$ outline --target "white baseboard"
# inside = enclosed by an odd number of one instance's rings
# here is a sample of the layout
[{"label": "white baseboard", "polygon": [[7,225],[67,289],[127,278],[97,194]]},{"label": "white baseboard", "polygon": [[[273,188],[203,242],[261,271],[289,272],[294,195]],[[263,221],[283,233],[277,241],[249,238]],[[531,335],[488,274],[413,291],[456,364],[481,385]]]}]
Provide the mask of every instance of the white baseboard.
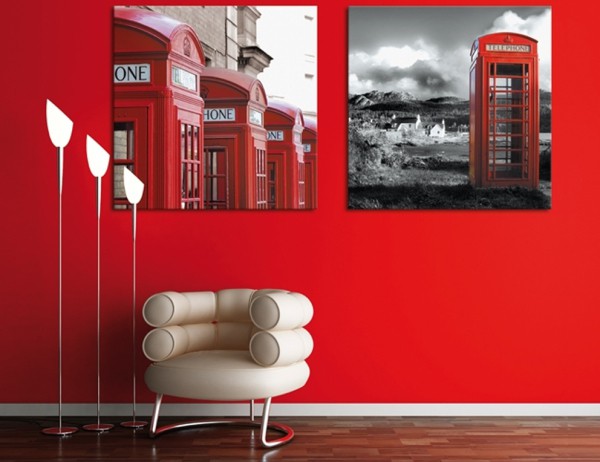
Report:
[{"label": "white baseboard", "polygon": [[[334,417],[369,416],[382,417],[386,416],[409,417],[424,416],[428,417],[441,416],[445,417],[480,416],[521,416],[525,417],[550,416],[600,416],[600,403],[475,403],[402,403],[378,404],[336,403],[300,404],[272,403],[271,416],[315,416]],[[248,415],[250,406],[246,403],[211,404],[186,404],[164,403],[161,408],[161,416],[220,416],[227,417]],[[57,415],[57,404],[34,404],[30,403],[14,404],[0,404],[0,416],[35,416],[44,417]],[[79,404],[67,403],[62,406],[63,416],[96,416],[96,404]],[[128,416],[132,414],[132,404],[101,404],[101,416]],[[153,404],[140,402],[136,407],[136,416],[151,416]],[[257,404],[256,409],[257,416],[262,412],[262,404]]]}]

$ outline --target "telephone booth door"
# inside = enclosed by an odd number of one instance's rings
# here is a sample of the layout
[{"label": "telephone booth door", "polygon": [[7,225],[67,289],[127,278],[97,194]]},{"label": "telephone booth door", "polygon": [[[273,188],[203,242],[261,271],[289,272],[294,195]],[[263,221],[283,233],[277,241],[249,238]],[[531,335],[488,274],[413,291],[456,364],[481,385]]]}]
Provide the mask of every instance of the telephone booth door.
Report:
[{"label": "telephone booth door", "polygon": [[[210,208],[251,209],[267,209],[267,176],[266,153],[267,134],[264,125],[264,114],[267,102],[267,97],[261,82],[254,77],[230,69],[208,68],[203,71],[201,93],[205,101],[204,120],[205,146],[210,152],[219,147],[224,148],[227,154],[226,160],[220,155],[215,158],[210,157],[211,165],[207,167],[207,175],[211,176],[211,186],[207,186],[206,191],[210,196],[205,199],[206,206]],[[213,176],[218,172],[223,172],[227,175],[218,180]],[[219,196],[226,193],[226,199]],[[215,197],[218,191],[219,199]]]},{"label": "telephone booth door", "polygon": [[529,62],[519,62],[504,62],[488,63],[489,126],[488,177],[489,181],[502,180],[519,180],[529,178],[531,166],[529,152],[529,125],[531,121],[531,116],[529,108]]},{"label": "telephone booth door", "polygon": [[539,101],[537,43],[534,39],[519,34],[507,33],[497,33],[480,37],[473,45],[470,84],[470,180],[475,187],[518,186],[537,188],[539,183]]}]

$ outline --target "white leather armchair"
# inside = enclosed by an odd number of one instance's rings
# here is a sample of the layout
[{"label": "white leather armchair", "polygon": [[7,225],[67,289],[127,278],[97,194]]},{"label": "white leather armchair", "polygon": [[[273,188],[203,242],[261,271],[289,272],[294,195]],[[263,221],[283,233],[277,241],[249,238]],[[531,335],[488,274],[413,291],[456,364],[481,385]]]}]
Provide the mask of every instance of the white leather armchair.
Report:
[{"label": "white leather armchair", "polygon": [[[157,395],[150,428],[150,436],[154,437],[169,430],[206,425],[241,425],[261,428],[261,440],[264,447],[274,447],[290,441],[294,434],[292,429],[285,425],[269,422],[271,398],[299,389],[307,382],[310,372],[305,359],[312,353],[313,343],[311,336],[303,327],[310,322],[314,309],[308,298],[299,293],[276,290],[231,289],[217,292],[164,292],[151,296],[144,305],[143,314],[145,321],[154,328],[144,337],[143,348],[146,357],[154,362],[146,369],[145,383]],[[250,401],[250,420],[230,420],[185,422],[156,428],[163,395],[202,400],[229,401]],[[265,399],[262,422],[254,421],[254,400]],[[281,438],[267,441],[267,428],[284,433]]]}]

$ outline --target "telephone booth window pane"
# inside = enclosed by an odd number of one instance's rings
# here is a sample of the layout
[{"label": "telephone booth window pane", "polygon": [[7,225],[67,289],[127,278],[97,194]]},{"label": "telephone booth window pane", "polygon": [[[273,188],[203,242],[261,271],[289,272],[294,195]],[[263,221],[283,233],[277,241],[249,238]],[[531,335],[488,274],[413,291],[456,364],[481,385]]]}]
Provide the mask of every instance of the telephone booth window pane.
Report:
[{"label": "telephone booth window pane", "polygon": [[261,149],[256,149],[256,204],[257,208],[262,209],[266,209],[268,205],[267,196],[267,184],[266,161],[266,151]]},{"label": "telephone booth window pane", "polygon": [[[189,199],[193,197],[192,188],[192,165],[190,162],[186,162],[186,172],[187,180],[186,182],[187,186],[186,195]],[[187,125],[186,142],[186,160],[191,160],[192,156],[191,157],[192,147],[192,131],[191,126]]]},{"label": "telephone booth window pane", "polygon": [[494,132],[497,134],[504,134],[511,133],[510,129],[511,125],[512,124],[506,123],[496,123],[495,126],[495,131],[494,128],[494,124],[492,127],[492,132]]},{"label": "telephone booth window pane", "polygon": [[[495,96],[495,104],[499,106],[505,106],[522,105],[523,98],[523,94],[520,92],[498,92]],[[494,99],[490,98],[492,101]]]},{"label": "telephone booth window pane", "polygon": [[124,168],[128,168],[134,172],[134,134],[134,122],[115,122],[113,128],[113,187],[114,209],[125,209],[129,206],[127,200],[124,186],[123,173]]},{"label": "telephone booth window pane", "polygon": [[305,163],[298,163],[298,176],[299,182],[298,186],[299,188],[298,192],[299,196],[299,205],[298,203],[299,208],[305,208]]},{"label": "telephone booth window pane", "polygon": [[268,162],[268,208],[273,209],[276,207],[276,167],[275,162]]},{"label": "telephone booth window pane", "polygon": [[504,78],[496,78],[494,88],[497,90],[506,90],[510,88],[510,79]]},{"label": "telephone booth window pane", "polygon": [[213,209],[224,209],[229,208],[228,199],[227,157],[227,150],[224,148],[207,148],[205,152],[204,174],[205,180],[205,207]]},{"label": "telephone booth window pane", "polygon": [[[186,174],[186,165],[185,161],[186,151],[186,128],[184,124],[181,124],[181,128],[180,149],[182,162],[181,165],[182,191],[182,199],[186,198],[187,185],[186,183],[187,179]],[[183,202],[182,204],[182,208],[186,208]]]},{"label": "telephone booth window pane", "polygon": [[523,64],[503,63],[497,63],[497,71],[496,75],[511,76],[521,76],[523,73]]},{"label": "telephone booth window pane", "polygon": [[187,127],[186,144],[186,158],[189,160],[193,159],[192,158],[192,144],[193,140],[192,135],[192,127],[188,125]]},{"label": "telephone booth window pane", "polygon": [[[114,174],[114,196],[115,200],[122,201],[127,201],[124,185],[124,173],[125,167],[132,171],[134,166],[122,165],[115,165],[113,170]],[[124,203],[117,203],[113,206],[117,209],[124,209],[128,208],[128,205]]]},{"label": "telephone booth window pane", "polygon": [[133,160],[134,144],[134,126],[133,122],[118,122],[114,124],[113,139],[113,151],[114,159],[123,160]]},{"label": "telephone booth window pane", "polygon": [[495,117],[496,119],[501,120],[521,119],[522,111],[521,107],[513,107],[515,108],[507,107],[491,107],[490,110],[491,117]]},{"label": "telephone booth window pane", "polygon": [[184,124],[181,124],[180,149],[181,157],[181,158],[185,160],[185,156],[186,142],[185,137],[186,129]]},{"label": "telephone booth window pane", "polygon": [[[199,127],[193,127],[194,138],[193,141],[193,160],[194,160],[192,172],[192,183],[193,193],[194,197],[198,197],[200,185],[199,184],[200,179],[199,177],[200,171],[200,166],[198,160],[199,141],[198,137],[199,131]],[[195,204],[195,208],[199,208],[199,200]]]},{"label": "telephone booth window pane", "polygon": [[182,209],[200,209],[200,161],[197,154],[199,143],[198,139],[199,127],[189,124],[181,123],[180,151],[181,155],[181,205]]}]

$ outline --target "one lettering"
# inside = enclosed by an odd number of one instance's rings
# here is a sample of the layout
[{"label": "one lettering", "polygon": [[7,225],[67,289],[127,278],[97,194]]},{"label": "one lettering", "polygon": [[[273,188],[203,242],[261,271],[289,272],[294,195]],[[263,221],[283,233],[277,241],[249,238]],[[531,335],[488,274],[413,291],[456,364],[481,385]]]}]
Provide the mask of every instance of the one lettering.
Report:
[{"label": "one lettering", "polygon": [[119,64],[114,66],[113,79],[114,83],[146,83],[151,81],[150,68],[150,64]]},{"label": "one lettering", "polygon": [[283,131],[275,130],[273,131],[268,131],[268,141],[283,141],[284,139]]}]

